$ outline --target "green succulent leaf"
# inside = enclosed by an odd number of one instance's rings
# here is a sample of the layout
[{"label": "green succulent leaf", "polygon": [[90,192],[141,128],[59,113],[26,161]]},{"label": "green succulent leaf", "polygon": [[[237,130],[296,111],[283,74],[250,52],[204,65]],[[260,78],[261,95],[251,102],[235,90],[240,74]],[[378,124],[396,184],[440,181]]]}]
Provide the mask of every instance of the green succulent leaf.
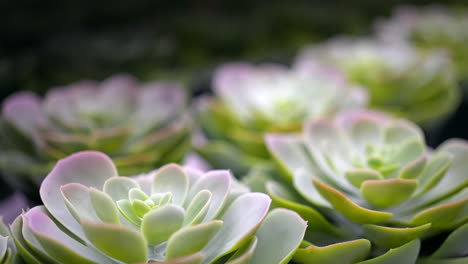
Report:
[{"label": "green succulent leaf", "polygon": [[81,223],[87,238],[88,238],[95,247],[105,254],[113,258],[128,263],[146,262],[148,257],[147,243],[142,234],[133,229],[119,225],[101,222],[99,223],[83,220]]},{"label": "green succulent leaf", "polygon": [[371,245],[369,241],[364,239],[360,239],[358,240],[350,241],[331,245],[323,247],[319,247],[312,245],[302,248],[298,249],[293,259],[301,263],[307,264],[324,263],[322,264],[334,263],[353,264],[365,259],[370,253]]},{"label": "green succulent leaf", "polygon": [[142,233],[149,245],[156,245],[168,240],[171,236],[174,233],[181,228],[183,224],[185,211],[181,207],[174,205],[166,205],[166,206],[153,210],[145,215],[141,223],[141,229]]},{"label": "green succulent leaf", "polygon": [[398,228],[373,225],[368,224],[363,226],[364,236],[372,242],[377,245],[384,248],[396,248],[413,240],[421,238],[429,229],[431,227],[431,223],[430,223],[412,228],[404,227],[406,228]]},{"label": "green succulent leaf", "polygon": [[371,204],[379,208],[386,208],[394,206],[399,204],[403,202],[412,196],[418,185],[417,180],[412,179],[408,179],[394,178],[396,179],[376,180],[367,180],[362,183],[360,188],[363,198]]},{"label": "green succulent leaf", "polygon": [[168,240],[166,252],[166,256],[168,260],[191,255],[196,253],[203,249],[216,234],[219,231],[223,224],[223,222],[219,220],[213,220],[213,221],[197,225],[186,227],[178,231]]},{"label": "green succulent leaf", "polygon": [[390,213],[377,211],[366,209],[354,203],[348,198],[343,194],[335,189],[314,179],[314,184],[319,191],[333,206],[337,210],[354,222],[364,224],[376,224],[384,222],[390,219],[393,215]]},{"label": "green succulent leaf", "polygon": [[307,225],[305,221],[296,214],[290,211],[282,209],[273,209],[267,216],[256,232],[257,242],[256,249],[251,259],[251,263],[267,264],[272,263],[287,264],[292,257],[295,251],[299,246],[304,236]]},{"label": "green succulent leaf", "polygon": [[359,264],[394,264],[392,263],[410,264],[415,263],[419,252],[420,246],[420,240],[414,240],[406,244],[397,248],[391,249],[384,254],[378,257],[368,260],[357,263]]}]

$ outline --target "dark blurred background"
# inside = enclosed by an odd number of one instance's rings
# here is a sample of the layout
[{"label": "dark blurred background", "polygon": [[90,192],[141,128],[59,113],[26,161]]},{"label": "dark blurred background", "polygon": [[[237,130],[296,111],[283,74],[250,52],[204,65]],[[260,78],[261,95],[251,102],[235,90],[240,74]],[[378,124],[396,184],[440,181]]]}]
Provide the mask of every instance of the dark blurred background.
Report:
[{"label": "dark blurred background", "polygon": [[299,48],[309,43],[317,42],[338,34],[367,34],[371,32],[373,23],[377,17],[389,16],[394,7],[404,4],[418,5],[441,4],[451,6],[468,5],[466,0],[449,0],[438,3],[431,1],[409,1],[391,0],[383,1],[293,0],[231,0],[227,1],[199,0],[160,1],[156,0],[99,0],[66,1],[52,0],[0,0],[0,99],[17,90],[33,90],[42,94],[49,88],[70,83],[82,79],[103,79],[117,72],[128,72],[143,80],[160,79],[176,79],[185,82],[197,94],[209,87],[210,73],[215,66],[223,62],[237,60],[247,60],[255,62],[269,61],[287,63],[291,62]]}]

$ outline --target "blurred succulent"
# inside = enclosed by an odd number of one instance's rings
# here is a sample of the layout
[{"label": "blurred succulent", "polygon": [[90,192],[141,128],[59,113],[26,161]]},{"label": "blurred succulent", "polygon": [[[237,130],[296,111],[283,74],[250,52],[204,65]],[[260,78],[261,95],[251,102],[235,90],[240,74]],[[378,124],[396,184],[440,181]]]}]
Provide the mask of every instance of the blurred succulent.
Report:
[{"label": "blurred succulent", "polygon": [[77,151],[91,149],[105,152],[113,157],[120,172],[124,175],[131,175],[144,171],[148,171],[159,165],[169,162],[176,162],[182,159],[190,144],[190,136],[191,123],[186,110],[186,95],[184,90],[176,84],[162,83],[151,83],[140,86],[132,77],[125,75],[116,75],[100,83],[86,81],[50,90],[43,100],[31,92],[20,92],[12,95],[4,101],[0,126],[0,166],[4,173],[6,179],[21,189],[25,189],[38,186],[57,160]]},{"label": "blurred succulent", "polygon": [[0,217],[0,264],[15,264],[20,263],[17,254],[16,248],[10,234],[9,230],[5,225],[3,222],[2,217]]},{"label": "blurred succulent", "polygon": [[309,47],[303,50],[299,55],[296,62],[297,65],[317,60],[337,66],[345,73],[350,81],[365,86],[369,93],[370,107],[400,115],[415,122],[424,123],[443,117],[455,109],[459,101],[459,93],[452,62],[447,54],[442,51],[436,51],[424,54],[406,42],[388,42],[372,39],[355,39],[342,37],[331,40],[322,44]]},{"label": "blurred succulent", "polygon": [[[380,113],[361,110],[354,110],[339,115],[334,119],[325,119],[313,121],[305,125],[303,134],[271,134],[266,137],[267,146],[284,172],[282,180],[272,180],[259,173],[246,177],[250,182],[265,183],[266,192],[272,197],[274,205],[295,210],[310,224],[305,238],[314,244],[299,249],[297,255],[299,262],[310,257],[305,263],[358,263],[368,257],[372,242],[373,248],[371,256],[380,256],[363,263],[414,263],[419,250],[419,240],[424,240],[442,232],[450,232],[468,222],[468,144],[461,140],[449,140],[433,151],[426,148],[422,133],[418,127],[406,120],[392,118]],[[457,244],[457,250],[467,257],[468,236],[457,236],[450,244]],[[394,249],[382,255],[384,249]]]},{"label": "blurred succulent", "polygon": [[436,49],[445,48],[451,54],[456,66],[459,77],[467,80],[468,76],[468,31],[466,30],[468,26],[468,9],[455,9],[451,10],[441,6],[414,7],[410,6],[402,6],[395,10],[392,17],[387,20],[380,20],[376,25],[376,34],[387,41],[410,41],[423,51],[430,51]]},{"label": "blurred succulent", "polygon": [[306,228],[306,223],[294,212],[284,209],[276,209],[267,214],[271,200],[266,194],[252,193],[237,183],[228,171],[211,171],[206,173],[172,164],[163,167],[154,172],[134,177],[118,177],[115,165],[106,155],[91,150],[74,154],[61,160],[43,182],[40,192],[44,206],[35,207],[17,218],[11,226],[13,236],[23,258],[29,263],[99,263],[165,263],[170,264],[183,263],[187,264],[198,263],[287,263],[301,242]]},{"label": "blurred succulent", "polygon": [[203,98],[199,105],[201,127],[208,142],[203,142],[199,150],[201,155],[216,168],[228,168],[239,174],[244,174],[252,165],[269,157],[263,141],[264,133],[269,132],[296,131],[301,129],[302,121],[332,115],[345,109],[359,107],[365,104],[367,97],[363,90],[348,84],[342,75],[333,69],[313,62],[309,62],[293,69],[289,69],[281,65],[268,64],[256,66],[243,63],[232,63],[221,66],[214,74],[213,87],[217,97]]}]

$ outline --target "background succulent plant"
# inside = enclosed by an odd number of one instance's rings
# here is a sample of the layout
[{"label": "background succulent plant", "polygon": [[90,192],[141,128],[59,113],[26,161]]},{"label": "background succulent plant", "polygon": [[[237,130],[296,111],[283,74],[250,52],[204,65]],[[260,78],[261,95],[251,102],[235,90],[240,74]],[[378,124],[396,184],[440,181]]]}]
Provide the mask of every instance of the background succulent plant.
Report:
[{"label": "background succulent plant", "polygon": [[461,79],[468,79],[468,33],[466,29],[468,26],[468,10],[462,8],[458,9],[439,6],[413,7],[415,6],[403,6],[395,9],[393,16],[386,20],[379,20],[376,27],[376,34],[384,39],[388,41],[410,41],[423,51],[429,51],[442,48],[447,49],[455,63],[457,72]]},{"label": "background succulent plant", "polygon": [[351,81],[363,86],[368,90],[370,107],[393,113],[419,123],[425,123],[443,117],[452,111],[458,104],[460,97],[452,62],[448,54],[441,50],[424,53],[420,52],[407,42],[399,41],[388,42],[376,39],[354,38],[341,37],[329,40],[321,44],[311,46],[301,51],[295,62],[300,65],[309,61],[319,61],[331,64],[341,69]]},{"label": "background succulent plant", "polygon": [[118,177],[115,165],[105,154],[90,151],[77,153],[59,161],[56,166],[43,182],[40,192],[44,206],[35,207],[17,218],[12,225],[12,232],[21,255],[27,263],[145,263],[149,261],[156,263],[213,263],[217,260],[227,263],[287,263],[301,242],[306,228],[306,223],[294,212],[283,209],[274,210],[267,215],[271,199],[263,193],[251,193],[244,187],[232,184],[233,178],[228,171],[213,171],[205,173],[173,164],[167,165],[154,172],[134,177]]},{"label": "background succulent plant", "polygon": [[3,104],[0,128],[0,166],[7,180],[23,190],[31,186],[38,186],[57,160],[77,151],[90,149],[104,151],[113,157],[122,175],[132,175],[139,172],[152,170],[156,166],[169,162],[181,160],[190,145],[190,136],[191,122],[188,116],[185,91],[176,84],[166,83],[151,83],[140,85],[132,77],[125,75],[116,75],[100,83],[85,81],[54,89],[48,92],[43,100],[33,93],[22,92],[11,95]]},{"label": "background succulent plant", "polygon": [[[449,140],[433,151],[425,146],[422,133],[418,127],[408,121],[393,118],[380,113],[364,111],[350,111],[337,116],[335,119],[324,119],[310,122],[306,125],[302,134],[274,134],[267,136],[267,146],[286,173],[284,179],[270,180],[260,173],[252,174],[246,178],[246,182],[266,183],[265,190],[272,198],[275,205],[296,210],[309,224],[309,231],[305,237],[313,243],[309,252],[322,251],[324,259],[317,259],[307,263],[356,263],[368,257],[371,241],[374,246],[373,255],[379,255],[383,249],[400,248],[386,253],[391,255],[401,253],[407,256],[397,263],[413,263],[419,251],[418,239],[426,239],[437,234],[454,230],[468,222],[468,177],[466,176],[468,155],[468,144],[462,140]],[[458,236],[452,244],[467,245],[466,237]],[[368,263],[390,263],[386,256]],[[466,249],[459,254],[467,255]]]},{"label": "background succulent plant", "polygon": [[244,63],[234,63],[222,65],[214,74],[213,87],[217,97],[205,98],[200,103],[200,118],[201,126],[208,142],[200,148],[201,155],[217,168],[229,168],[240,174],[245,173],[251,165],[256,163],[269,156],[263,142],[264,132],[296,131],[300,129],[304,120],[332,115],[345,109],[354,108],[365,105],[367,97],[363,90],[347,83],[342,75],[334,69],[312,62],[290,69],[282,65],[268,64],[256,66]]}]

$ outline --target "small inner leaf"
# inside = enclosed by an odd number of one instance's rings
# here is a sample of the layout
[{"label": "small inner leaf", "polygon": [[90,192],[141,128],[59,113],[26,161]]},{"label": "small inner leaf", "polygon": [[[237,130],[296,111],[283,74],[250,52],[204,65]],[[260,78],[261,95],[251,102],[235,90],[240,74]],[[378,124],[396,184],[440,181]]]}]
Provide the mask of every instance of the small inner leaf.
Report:
[{"label": "small inner leaf", "polygon": [[420,176],[426,165],[427,159],[425,155],[421,155],[420,157],[404,166],[400,171],[398,177],[404,179],[416,179]]},{"label": "small inner leaf", "polygon": [[191,226],[181,229],[172,235],[168,241],[166,251],[166,258],[169,260],[176,258],[190,255],[196,253],[204,248],[219,230],[223,224],[223,222],[219,220],[214,220],[209,222],[198,225]]},{"label": "small inner leaf", "polygon": [[113,177],[106,181],[103,188],[103,191],[111,196],[114,201],[118,201],[124,199],[129,199],[128,194],[130,190],[134,188],[138,188],[138,184],[133,180],[129,178],[125,177]]},{"label": "small inner leaf", "polygon": [[360,189],[363,197],[371,204],[379,208],[386,208],[394,206],[399,204],[408,199],[413,193],[417,189],[418,184],[417,180],[409,179],[403,179],[395,178],[397,179],[375,180],[368,180],[363,182]]},{"label": "small inner leaf", "polygon": [[188,177],[184,171],[183,168],[178,165],[174,164],[170,164],[161,168],[157,171],[152,184],[152,193],[164,193],[168,192],[172,193],[174,202],[179,205],[183,204],[187,195],[188,189]]},{"label": "small inner leaf", "polygon": [[110,223],[120,223],[119,216],[119,212],[114,202],[109,195],[105,193],[94,188],[90,188],[90,196],[92,204],[97,215],[102,221]]},{"label": "small inner leaf", "polygon": [[149,245],[156,245],[163,242],[168,240],[172,234],[181,228],[184,220],[184,216],[185,212],[181,207],[174,205],[169,204],[169,205],[155,209],[148,213],[144,216],[141,225],[141,230]]},{"label": "small inner leaf", "polygon": [[132,223],[137,226],[140,226],[141,222],[141,218],[136,215],[131,203],[129,200],[123,199],[125,200],[121,200],[117,201],[117,206],[124,217],[130,221]]},{"label": "small inner leaf", "polygon": [[136,200],[144,201],[148,199],[149,199],[148,195],[145,193],[139,188],[131,188],[129,192],[129,199],[132,203]]},{"label": "small inner leaf", "polygon": [[383,175],[379,172],[371,169],[361,168],[357,168],[359,169],[355,169],[349,170],[345,172],[345,176],[348,180],[348,181],[352,183],[355,187],[360,188],[360,187],[362,183],[363,182],[367,180],[379,180],[384,179]]},{"label": "small inner leaf", "polygon": [[184,226],[188,225],[192,225],[201,223],[205,216],[208,211],[211,201],[211,192],[207,190],[202,190],[195,196],[190,204],[187,209],[186,215],[184,221]]},{"label": "small inner leaf", "polygon": [[138,217],[142,217],[151,210],[151,207],[147,205],[144,201],[140,200],[136,199],[138,200],[134,200],[131,204],[133,210]]}]

